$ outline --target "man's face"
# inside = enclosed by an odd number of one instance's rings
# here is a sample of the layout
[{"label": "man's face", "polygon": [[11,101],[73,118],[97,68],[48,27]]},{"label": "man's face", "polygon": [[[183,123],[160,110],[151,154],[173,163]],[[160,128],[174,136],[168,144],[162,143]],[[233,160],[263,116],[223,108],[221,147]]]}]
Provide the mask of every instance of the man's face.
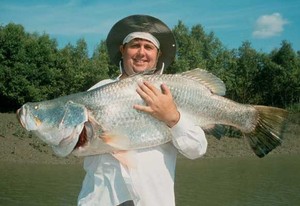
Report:
[{"label": "man's face", "polygon": [[136,73],[146,71],[144,70],[155,68],[158,60],[159,54],[157,47],[151,42],[147,40],[141,39],[133,39],[128,43],[120,47],[120,50],[122,54],[123,60],[123,66],[128,76],[129,75]]}]

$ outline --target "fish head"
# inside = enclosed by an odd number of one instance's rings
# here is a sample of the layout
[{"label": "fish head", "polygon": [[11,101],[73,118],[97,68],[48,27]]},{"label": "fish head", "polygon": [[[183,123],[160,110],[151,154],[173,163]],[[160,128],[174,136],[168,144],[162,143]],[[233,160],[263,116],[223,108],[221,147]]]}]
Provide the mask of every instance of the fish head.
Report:
[{"label": "fish head", "polygon": [[25,129],[29,131],[42,130],[56,126],[62,121],[64,113],[63,105],[54,105],[49,104],[46,102],[38,102],[34,103],[27,103],[22,106],[17,112],[17,116],[21,124]]},{"label": "fish head", "polygon": [[47,101],[34,103],[27,103],[22,106],[17,112],[17,116],[21,124],[26,130],[30,131],[37,136],[43,141],[53,147],[54,152],[60,156],[64,156],[68,155],[72,151],[76,144],[78,140],[79,135],[84,125],[88,118],[87,109],[83,105],[77,104],[71,101],[66,102],[54,100]]}]

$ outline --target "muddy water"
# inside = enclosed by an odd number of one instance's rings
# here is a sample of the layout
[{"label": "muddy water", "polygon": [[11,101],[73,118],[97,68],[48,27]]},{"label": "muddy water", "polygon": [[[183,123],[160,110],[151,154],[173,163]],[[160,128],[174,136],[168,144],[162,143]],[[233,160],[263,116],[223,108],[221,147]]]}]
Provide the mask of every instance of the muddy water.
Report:
[{"label": "muddy water", "polygon": [[[192,161],[184,159],[179,159],[177,164],[176,179],[175,185],[177,206],[211,206],[224,205],[232,206],[285,205],[300,205],[300,156],[271,156],[262,159],[254,158],[230,158],[200,159]],[[83,181],[84,172],[81,165],[54,165],[32,164],[22,164],[0,163],[0,205],[24,205],[37,206],[46,205],[53,206],[57,205],[66,206],[76,205],[77,196],[80,190],[82,179]]]}]

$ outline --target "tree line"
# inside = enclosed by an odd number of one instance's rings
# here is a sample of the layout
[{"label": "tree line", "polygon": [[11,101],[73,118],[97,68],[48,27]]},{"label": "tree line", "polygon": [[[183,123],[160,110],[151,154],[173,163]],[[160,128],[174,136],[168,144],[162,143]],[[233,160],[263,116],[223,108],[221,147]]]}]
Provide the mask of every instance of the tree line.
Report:
[{"label": "tree line", "polygon": [[[22,25],[11,23],[0,27],[0,112],[9,111],[14,111],[26,102],[46,100],[73,93],[86,90],[94,84],[103,79],[114,78],[118,75],[119,69],[110,63],[104,39],[99,43],[90,58],[88,54],[87,44],[84,39],[79,39],[75,45],[69,44],[62,48],[58,48],[57,41],[45,33],[41,34],[26,32]],[[227,89],[226,97],[242,103],[258,104],[288,108],[296,105],[299,110],[300,96],[300,51],[295,51],[287,40],[283,40],[279,48],[275,48],[269,53],[258,51],[251,47],[251,42],[245,41],[238,49],[227,49],[213,32],[206,33],[200,23],[189,28],[180,20],[177,25],[172,29],[176,38],[178,49],[176,59],[166,71],[166,73],[176,73],[186,71],[197,67],[206,69],[223,80]]]}]

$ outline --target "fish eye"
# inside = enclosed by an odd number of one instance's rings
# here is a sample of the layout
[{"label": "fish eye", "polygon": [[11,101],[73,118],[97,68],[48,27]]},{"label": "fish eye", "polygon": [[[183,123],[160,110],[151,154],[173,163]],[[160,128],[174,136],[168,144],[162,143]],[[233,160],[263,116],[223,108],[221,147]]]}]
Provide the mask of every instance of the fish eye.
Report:
[{"label": "fish eye", "polygon": [[37,104],[34,108],[35,110],[39,109],[39,106]]}]

